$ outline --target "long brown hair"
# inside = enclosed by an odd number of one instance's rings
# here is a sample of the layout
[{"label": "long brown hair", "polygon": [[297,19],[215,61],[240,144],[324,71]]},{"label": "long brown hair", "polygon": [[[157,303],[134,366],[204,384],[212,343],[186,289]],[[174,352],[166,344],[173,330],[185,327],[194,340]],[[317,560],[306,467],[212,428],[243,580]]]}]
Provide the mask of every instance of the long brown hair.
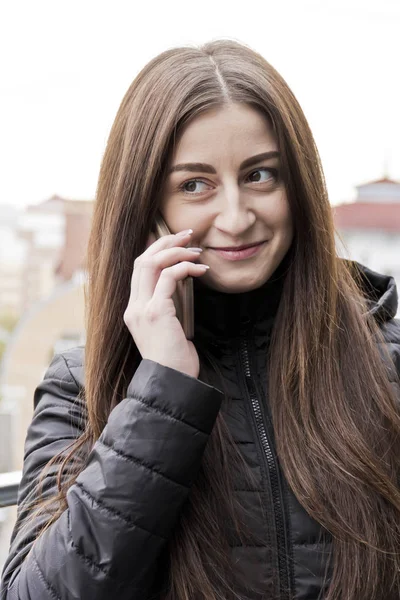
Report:
[{"label": "long brown hair", "polygon": [[[123,319],[129,296],[131,274],[135,258],[143,252],[157,210],[168,163],[177,137],[190,119],[207,110],[231,102],[246,103],[261,111],[272,122],[282,158],[281,166],[295,229],[291,262],[273,332],[269,360],[269,395],[280,463],[291,488],[308,513],[332,533],[334,566],[327,600],[399,598],[400,499],[398,473],[400,450],[400,421],[386,367],[376,347],[381,335],[377,324],[368,315],[356,274],[336,255],[333,223],[323,172],[314,139],[299,104],[281,76],[261,55],[235,41],[219,40],[201,46],[169,49],[145,65],[126,93],[113,124],[101,167],[88,253],[87,336],[85,355],[85,396],[88,413],[87,430],[77,445],[93,444],[102,431],[113,407],[125,397],[128,384],[141,358]],[[185,511],[169,545],[169,590],[166,597],[176,600],[220,600],[236,596],[229,583],[231,568],[222,526],[225,510],[235,517],[231,486],[230,437],[220,414],[206,451],[202,472],[190,496]],[[73,478],[60,488],[61,509],[65,504],[65,493]],[[71,461],[69,456],[59,472]]]}]

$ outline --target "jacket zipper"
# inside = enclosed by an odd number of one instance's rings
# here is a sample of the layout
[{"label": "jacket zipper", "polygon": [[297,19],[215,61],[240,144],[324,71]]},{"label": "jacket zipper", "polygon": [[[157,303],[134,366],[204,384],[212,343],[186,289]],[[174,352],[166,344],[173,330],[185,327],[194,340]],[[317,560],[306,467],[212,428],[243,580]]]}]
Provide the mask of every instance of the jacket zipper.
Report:
[{"label": "jacket zipper", "polygon": [[277,548],[280,597],[281,600],[290,600],[290,583],[291,581],[288,560],[285,527],[285,521],[283,501],[277,464],[271,448],[271,446],[264,423],[260,403],[252,377],[249,356],[248,343],[246,339],[241,339],[240,350],[247,388],[257,429],[268,467],[272,494],[273,506],[276,526]]}]

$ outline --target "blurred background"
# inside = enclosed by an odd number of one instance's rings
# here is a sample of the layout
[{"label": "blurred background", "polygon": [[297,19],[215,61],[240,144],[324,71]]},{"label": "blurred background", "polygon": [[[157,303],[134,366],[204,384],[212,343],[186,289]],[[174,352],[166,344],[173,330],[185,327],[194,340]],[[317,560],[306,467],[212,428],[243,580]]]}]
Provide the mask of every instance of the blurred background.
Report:
[{"label": "blurred background", "polygon": [[[263,55],[283,76],[302,105],[320,151],[338,234],[338,253],[400,280],[400,85],[398,76],[400,53],[400,4],[398,0],[286,0],[243,3],[204,0],[200,3],[177,0],[139,4],[133,1],[70,0],[66,2],[37,0],[33,2],[14,0],[0,3],[0,380],[0,488],[14,490],[22,466],[24,437],[33,412],[33,392],[54,354],[85,342],[83,297],[84,261],[99,168],[108,133],[123,95],[141,68],[158,53],[177,45],[200,44],[215,38],[230,38],[247,44]],[[0,507],[0,567],[6,557],[16,507]]]}]

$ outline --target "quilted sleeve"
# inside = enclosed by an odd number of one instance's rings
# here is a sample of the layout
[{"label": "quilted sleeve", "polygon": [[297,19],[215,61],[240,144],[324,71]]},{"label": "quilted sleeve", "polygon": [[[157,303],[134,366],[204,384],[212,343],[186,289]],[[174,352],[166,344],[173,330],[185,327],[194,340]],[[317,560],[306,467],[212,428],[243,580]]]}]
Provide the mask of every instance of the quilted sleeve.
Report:
[{"label": "quilted sleeve", "polygon": [[[55,522],[37,539],[37,533],[45,517],[38,518],[21,527],[29,502],[34,494],[38,474],[52,456],[63,450],[82,433],[84,426],[84,408],[78,398],[79,389],[62,355],[57,355],[51,364],[35,395],[36,408],[26,439],[23,472],[18,501],[18,515],[1,584],[1,600],[62,600],[66,599],[105,600],[113,597],[119,600],[145,600],[157,575],[157,562],[176,524],[190,488],[197,475],[205,447],[221,405],[222,392],[198,380],[149,360],[141,362],[129,386],[126,398],[114,408],[102,433],[92,449],[82,471],[67,493],[67,508]],[[46,476],[45,497],[53,495],[56,490],[56,473],[54,469]]]}]

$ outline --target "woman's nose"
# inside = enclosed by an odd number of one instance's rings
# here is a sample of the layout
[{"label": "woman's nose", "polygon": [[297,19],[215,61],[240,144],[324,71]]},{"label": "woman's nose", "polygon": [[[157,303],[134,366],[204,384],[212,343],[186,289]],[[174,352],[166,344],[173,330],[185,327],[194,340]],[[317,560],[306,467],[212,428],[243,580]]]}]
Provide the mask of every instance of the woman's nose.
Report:
[{"label": "woman's nose", "polygon": [[221,204],[217,215],[214,221],[214,225],[216,228],[233,237],[238,237],[252,226],[256,219],[255,214],[251,208],[237,192],[231,192],[231,194],[224,199],[221,199]]}]

